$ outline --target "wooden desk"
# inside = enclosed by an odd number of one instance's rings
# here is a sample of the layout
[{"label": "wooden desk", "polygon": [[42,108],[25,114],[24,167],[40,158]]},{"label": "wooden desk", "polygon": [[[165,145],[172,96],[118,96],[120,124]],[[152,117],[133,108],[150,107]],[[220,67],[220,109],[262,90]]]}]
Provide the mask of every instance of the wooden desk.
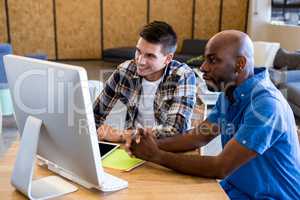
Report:
[{"label": "wooden desk", "polygon": [[[145,163],[144,165],[129,172],[122,172],[109,169],[105,169],[110,173],[128,181],[129,185],[128,189],[110,193],[105,193],[95,190],[88,190],[80,186],[78,191],[62,197],[59,199],[75,199],[118,199],[116,200],[128,199],[132,200],[139,199],[173,199],[171,200],[180,199],[207,199],[205,200],[214,199],[228,199],[225,193],[216,181],[212,179],[207,179],[183,175],[163,167],[150,163]],[[26,199],[22,194],[15,190],[16,189],[10,185],[10,178],[18,148],[18,142],[12,146],[0,161],[0,199],[6,200],[13,199]],[[35,172],[35,177],[41,177],[53,174],[52,172],[42,167],[37,166]]]}]

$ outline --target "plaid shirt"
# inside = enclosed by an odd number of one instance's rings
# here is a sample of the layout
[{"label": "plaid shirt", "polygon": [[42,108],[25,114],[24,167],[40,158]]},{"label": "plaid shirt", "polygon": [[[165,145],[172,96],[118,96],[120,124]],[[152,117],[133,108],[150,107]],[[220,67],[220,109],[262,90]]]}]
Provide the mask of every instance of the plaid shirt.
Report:
[{"label": "plaid shirt", "polygon": [[[157,126],[152,127],[157,138],[172,136],[183,132],[191,128],[191,119],[194,105],[196,101],[196,78],[194,72],[185,64],[173,60],[166,68],[161,82],[158,87],[154,101],[154,116]],[[96,100],[94,104],[94,110],[95,120],[97,128],[101,126],[109,113],[117,101],[117,99],[127,106],[127,111],[125,125],[125,129],[134,129],[137,116],[139,99],[141,95],[142,85],[142,77],[138,75],[136,71],[137,67],[133,60],[129,60],[119,65],[106,83],[102,92]]]}]

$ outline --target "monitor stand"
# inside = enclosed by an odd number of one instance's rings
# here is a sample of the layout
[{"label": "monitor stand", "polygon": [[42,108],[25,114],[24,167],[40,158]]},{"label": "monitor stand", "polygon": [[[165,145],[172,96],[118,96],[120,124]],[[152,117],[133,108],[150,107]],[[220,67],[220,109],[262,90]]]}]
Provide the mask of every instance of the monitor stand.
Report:
[{"label": "monitor stand", "polygon": [[76,191],[78,188],[61,178],[57,176],[50,176],[41,178],[36,180],[32,180],[34,171],[37,151],[38,145],[39,136],[42,125],[42,120],[31,116],[29,116],[26,121],[21,140],[18,152],[11,179],[11,182],[14,187],[25,195],[30,199],[36,200],[53,198],[67,194]]}]

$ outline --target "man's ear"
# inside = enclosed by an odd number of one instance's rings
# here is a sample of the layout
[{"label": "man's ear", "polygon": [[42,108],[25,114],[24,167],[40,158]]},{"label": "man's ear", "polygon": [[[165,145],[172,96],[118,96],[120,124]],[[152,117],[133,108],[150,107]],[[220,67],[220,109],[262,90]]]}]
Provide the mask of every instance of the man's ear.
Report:
[{"label": "man's ear", "polygon": [[165,61],[165,65],[168,65],[172,60],[174,56],[174,53],[171,53],[167,54]]},{"label": "man's ear", "polygon": [[236,61],[236,65],[235,68],[236,66],[235,70],[236,72],[240,72],[243,71],[243,70],[246,65],[247,61],[246,57],[242,56],[238,56]]}]

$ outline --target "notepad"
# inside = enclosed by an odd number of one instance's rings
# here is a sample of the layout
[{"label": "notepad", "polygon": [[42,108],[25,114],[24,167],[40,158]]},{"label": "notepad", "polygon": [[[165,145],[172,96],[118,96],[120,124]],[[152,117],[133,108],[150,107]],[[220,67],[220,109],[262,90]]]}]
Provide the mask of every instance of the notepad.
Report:
[{"label": "notepad", "polygon": [[112,153],[102,160],[102,164],[104,167],[116,169],[125,171],[129,171],[139,166],[145,162],[145,161],[142,160],[137,158],[133,158],[129,156],[125,150],[121,149],[117,149],[112,152]]}]

